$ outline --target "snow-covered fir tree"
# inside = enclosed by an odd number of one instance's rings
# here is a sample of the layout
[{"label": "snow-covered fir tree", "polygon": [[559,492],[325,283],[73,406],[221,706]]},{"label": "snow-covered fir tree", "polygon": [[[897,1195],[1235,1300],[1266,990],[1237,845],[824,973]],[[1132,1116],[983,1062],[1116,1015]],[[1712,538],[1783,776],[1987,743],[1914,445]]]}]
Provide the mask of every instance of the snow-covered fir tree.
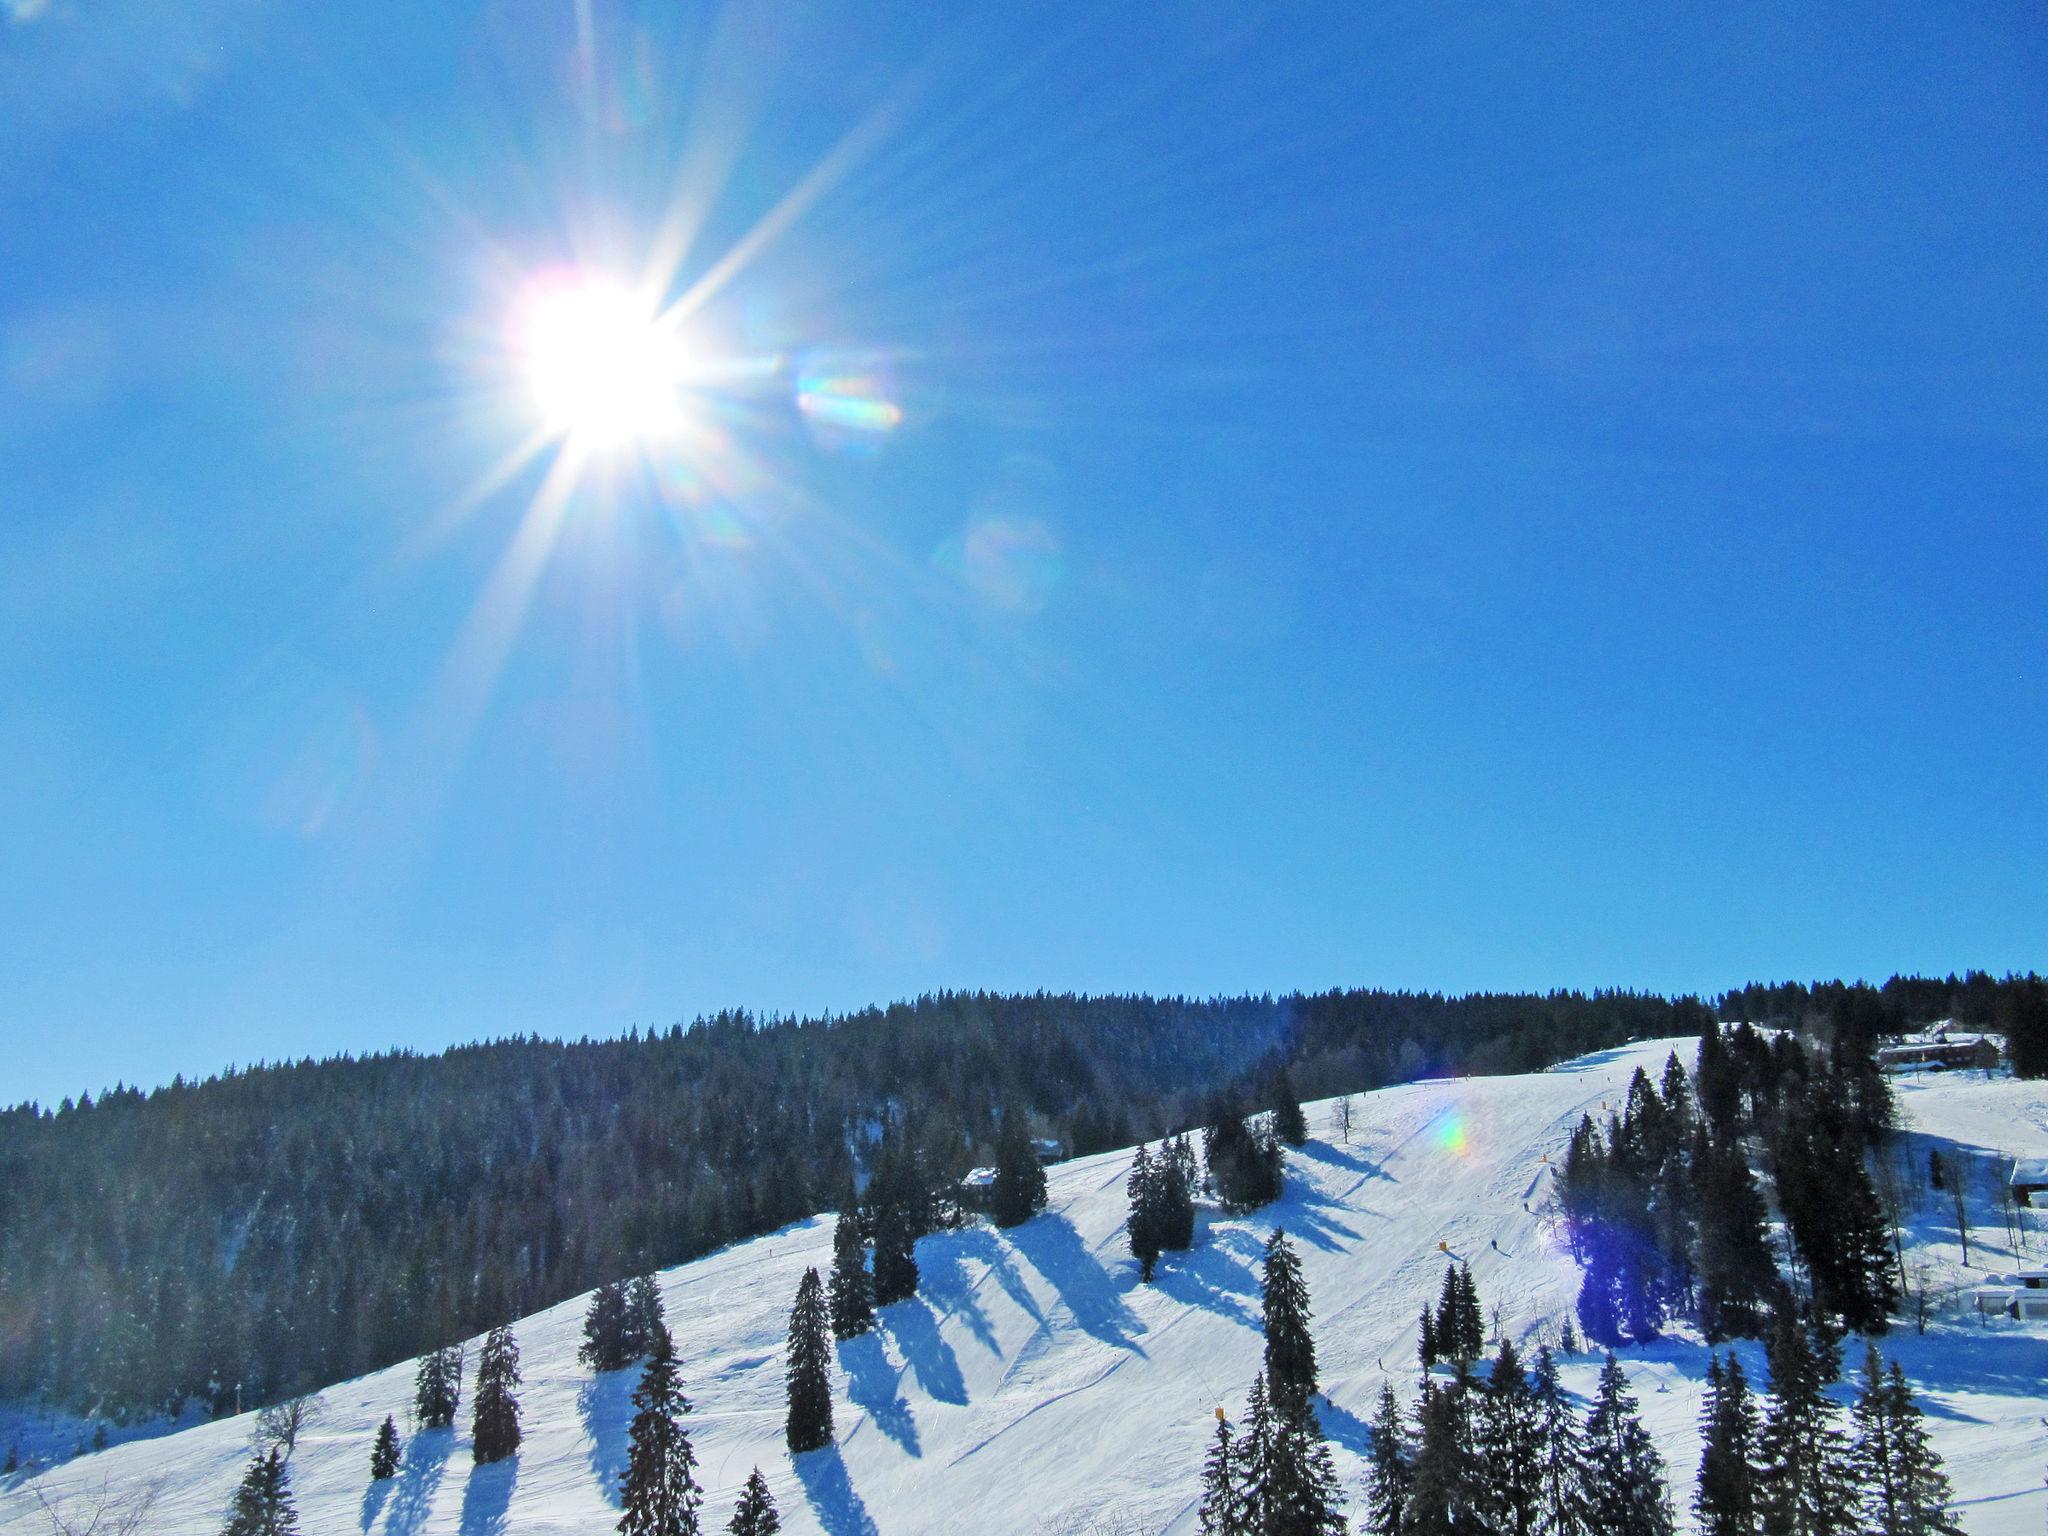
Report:
[{"label": "snow-covered fir tree", "polygon": [[636,1411],[630,1427],[627,1463],[621,1491],[623,1513],[617,1527],[622,1536],[698,1536],[702,1494],[695,1478],[696,1457],[682,1420],[691,1407],[682,1391],[670,1333],[665,1328],[657,1339],[631,1400]]},{"label": "snow-covered fir tree", "polygon": [[790,1316],[786,1349],[787,1393],[786,1441],[792,1453],[812,1451],[832,1443],[833,1421],[829,1370],[830,1348],[824,1291],[816,1268],[807,1268],[801,1280]]},{"label": "snow-covered fir tree", "polygon": [[481,1351],[472,1430],[473,1457],[478,1464],[493,1463],[515,1454],[521,1442],[520,1410],[516,1393],[521,1381],[518,1346],[510,1328],[501,1326],[488,1332]]},{"label": "snow-covered fir tree", "polygon": [[1485,1470],[1479,1460],[1470,1396],[1463,1381],[1442,1383],[1425,1380],[1417,1403],[1415,1447],[1402,1523],[1405,1536],[1458,1536],[1479,1530],[1484,1520]]},{"label": "snow-covered fir tree", "polygon": [[1604,1363],[1585,1430],[1585,1483],[1587,1523],[1591,1536],[1672,1536],[1674,1523],[1663,1461],[1640,1419],[1639,1408],[1617,1359],[1610,1351]]},{"label": "snow-covered fir tree", "polygon": [[1141,1144],[1135,1153],[1127,1182],[1129,1201],[1127,1235],[1132,1255],[1139,1264],[1141,1283],[1153,1283],[1156,1264],[1162,1250],[1161,1231],[1162,1188],[1148,1145]]},{"label": "snow-covered fir tree", "polygon": [[902,1205],[891,1200],[876,1207],[874,1219],[873,1289],[876,1306],[886,1306],[908,1299],[917,1292],[918,1270],[914,1252],[915,1236],[907,1209]]},{"label": "snow-covered fir tree", "polygon": [[745,1483],[733,1516],[727,1527],[729,1536],[776,1536],[781,1529],[779,1514],[765,1479],[757,1465]]}]

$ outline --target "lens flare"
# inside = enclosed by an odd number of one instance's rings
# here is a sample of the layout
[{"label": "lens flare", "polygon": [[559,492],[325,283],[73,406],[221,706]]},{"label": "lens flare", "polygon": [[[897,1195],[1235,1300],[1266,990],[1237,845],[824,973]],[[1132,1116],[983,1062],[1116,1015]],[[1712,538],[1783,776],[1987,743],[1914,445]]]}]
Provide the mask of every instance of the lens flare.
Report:
[{"label": "lens flare", "polygon": [[1460,1110],[1452,1108],[1439,1117],[1432,1128],[1431,1137],[1439,1151],[1458,1157],[1467,1155],[1469,1148],[1469,1128],[1466,1118]]}]

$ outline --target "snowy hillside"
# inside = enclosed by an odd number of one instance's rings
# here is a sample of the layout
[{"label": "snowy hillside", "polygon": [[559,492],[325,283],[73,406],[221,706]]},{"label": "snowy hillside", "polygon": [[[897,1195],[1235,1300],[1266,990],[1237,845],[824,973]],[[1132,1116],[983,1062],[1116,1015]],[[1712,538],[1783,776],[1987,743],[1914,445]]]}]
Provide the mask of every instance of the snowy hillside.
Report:
[{"label": "snowy hillside", "polygon": [[[1470,1261],[1489,1315],[1496,1301],[1517,1340],[1553,1339],[1577,1289],[1577,1271],[1545,1232],[1548,1167],[1582,1113],[1618,1103],[1638,1064],[1655,1074],[1674,1045],[1690,1065],[1692,1040],[1628,1046],[1536,1075],[1419,1083],[1360,1096],[1351,1146],[1337,1144],[1330,1104],[1309,1106],[1315,1140],[1289,1157],[1287,1197],[1248,1220],[1205,1219],[1198,1249],[1163,1261],[1158,1286],[1140,1287],[1122,1235],[1129,1153],[1106,1154],[1052,1169],[1050,1211],[1016,1230],[942,1234],[919,1244],[920,1296],[884,1311],[880,1332],[842,1346],[835,1386],[838,1445],[793,1462],[782,1445],[782,1348],[787,1309],[805,1265],[830,1266],[829,1217],[734,1247],[661,1276],[689,1392],[709,1529],[721,1529],[750,1467],[763,1467],[791,1532],[898,1533],[978,1531],[1191,1531],[1199,1468],[1218,1404],[1236,1414],[1260,1357],[1257,1257],[1268,1228],[1280,1224],[1297,1238],[1314,1302],[1329,1434],[1357,1514],[1367,1416],[1384,1378],[1413,1391],[1416,1314],[1436,1293],[1447,1253]],[[328,1390],[325,1417],[292,1459],[294,1489],[308,1536],[594,1536],[613,1527],[634,1371],[594,1379],[574,1362],[584,1304],[579,1298],[521,1322],[525,1445],[511,1463],[473,1468],[464,1430],[410,1437],[402,1474],[373,1488],[366,1472],[373,1429],[386,1412],[405,1420],[414,1370],[409,1363]],[[1980,1187],[1969,1273],[1961,1271],[1950,1215],[1922,1194],[1909,1268],[1925,1264],[1946,1300],[1924,1339],[1907,1324],[1886,1340],[1922,1392],[1937,1446],[1949,1463],[1971,1536],[2018,1536],[2043,1526],[2048,1324],[1982,1323],[1953,1300],[1956,1284],[2015,1262],[1994,1203]],[[164,1484],[151,1528],[168,1536],[213,1536],[246,1460],[250,1421],[238,1418],[88,1455],[33,1480],[0,1482],[0,1536],[46,1531],[34,1495]],[[2048,1090],[1970,1074],[1903,1082],[1900,1105],[1920,1167],[1930,1138],[1987,1153],[2048,1151]],[[1647,1419],[1669,1461],[1679,1509],[1689,1506],[1704,1348],[1680,1336],[1624,1357]],[[1573,1391],[1589,1391],[1596,1362],[1582,1355],[1565,1372]],[[1758,1380],[1765,1375],[1760,1350],[1744,1351]]]}]

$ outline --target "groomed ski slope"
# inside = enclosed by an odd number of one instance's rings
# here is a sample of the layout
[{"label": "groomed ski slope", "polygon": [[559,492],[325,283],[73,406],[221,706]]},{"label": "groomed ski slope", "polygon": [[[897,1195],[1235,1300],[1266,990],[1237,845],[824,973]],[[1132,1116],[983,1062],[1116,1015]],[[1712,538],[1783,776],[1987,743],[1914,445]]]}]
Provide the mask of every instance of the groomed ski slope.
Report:
[{"label": "groomed ski slope", "polygon": [[[660,1278],[691,1397],[707,1532],[722,1529],[751,1466],[763,1467],[790,1533],[1193,1531],[1199,1469],[1219,1404],[1235,1416],[1261,1356],[1257,1257],[1269,1228],[1283,1225],[1298,1242],[1312,1293],[1328,1433],[1357,1516],[1368,1418],[1384,1378],[1412,1397],[1417,1313],[1437,1292],[1446,1253],[1471,1262],[1489,1318],[1497,1301],[1517,1341],[1553,1340],[1577,1290],[1577,1271],[1546,1228],[1549,1169],[1581,1114],[1618,1104],[1637,1065],[1656,1073],[1673,1047],[1690,1066],[1693,1040],[1630,1045],[1535,1075],[1424,1082],[1359,1096],[1351,1146],[1336,1144],[1331,1103],[1309,1106],[1314,1140],[1289,1156],[1286,1198],[1244,1221],[1204,1214],[1198,1250],[1163,1261],[1157,1286],[1140,1287],[1123,1238],[1128,1151],[1083,1159],[1051,1169],[1049,1212],[1018,1229],[941,1234],[919,1244],[920,1296],[885,1311],[880,1332],[842,1346],[835,1387],[838,1445],[793,1462],[782,1442],[782,1352],[787,1310],[804,1266],[829,1267],[831,1218],[817,1219],[672,1270]],[[366,1471],[373,1429],[387,1412],[406,1420],[414,1367],[404,1364],[327,1390],[324,1419],[292,1458],[293,1486],[307,1536],[596,1536],[613,1528],[636,1371],[594,1379],[574,1362],[585,1301],[580,1297],[521,1322],[525,1443],[513,1462],[477,1469],[469,1458],[467,1397],[457,1432],[409,1436],[402,1474],[372,1488]],[[1920,1390],[1972,1536],[2029,1536],[2043,1528],[2048,1327],[2005,1323],[1988,1327],[1950,1306],[1922,1339],[1908,1325],[1888,1338]],[[53,1497],[163,1483],[150,1528],[164,1536],[214,1536],[246,1459],[251,1420],[245,1416],[121,1446],[0,1487],[0,1536],[46,1532],[33,1489]],[[2048,1151],[2048,1097],[2040,1086],[1970,1074],[1901,1083],[1901,1106],[1921,1167],[1930,1137],[1986,1151]],[[1705,1349],[1687,1336],[1623,1355],[1647,1420],[1669,1462],[1680,1516],[1688,1515]],[[1949,1218],[1929,1201],[1917,1215],[1915,1262],[1962,1281]],[[2001,1222],[1983,1194],[1972,1257],[1979,1271],[2007,1264]],[[1582,1355],[1564,1373],[1574,1392],[1589,1392],[1598,1360]],[[1746,1364],[1763,1380],[1761,1351],[1745,1346]]]}]

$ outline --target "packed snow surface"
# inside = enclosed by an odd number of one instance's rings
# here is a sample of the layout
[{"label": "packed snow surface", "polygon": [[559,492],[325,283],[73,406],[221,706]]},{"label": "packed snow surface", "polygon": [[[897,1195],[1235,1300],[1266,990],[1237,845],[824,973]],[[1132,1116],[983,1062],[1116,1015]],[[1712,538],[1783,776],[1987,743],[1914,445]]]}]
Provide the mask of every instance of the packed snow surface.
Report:
[{"label": "packed snow surface", "polygon": [[[751,1467],[764,1470],[790,1533],[1192,1532],[1199,1471],[1218,1407],[1237,1415],[1261,1356],[1258,1258],[1270,1228],[1283,1226],[1299,1246],[1313,1299],[1326,1431],[1357,1515],[1368,1418],[1384,1379],[1413,1396],[1418,1311],[1436,1296],[1447,1257],[1470,1261],[1485,1306],[1522,1345],[1556,1340],[1579,1280],[1546,1215],[1552,1169],[1581,1114],[1619,1105],[1637,1066],[1656,1076],[1673,1048],[1691,1066],[1692,1040],[1625,1046],[1533,1075],[1420,1082],[1359,1096],[1349,1145],[1338,1138],[1333,1103],[1309,1106],[1314,1139],[1289,1155],[1286,1197],[1244,1220],[1204,1212],[1198,1248],[1163,1260],[1156,1286],[1140,1286],[1124,1237],[1128,1151],[1082,1159],[1051,1169],[1049,1211],[1019,1228],[939,1234],[919,1244],[920,1294],[883,1312],[878,1332],[838,1346],[835,1447],[792,1459],[782,1443],[786,1312],[805,1266],[829,1270],[832,1219],[816,1219],[682,1266],[659,1277],[691,1398],[707,1531],[722,1530]],[[2043,1527],[2048,1324],[1982,1320],[1967,1310],[1967,1287],[1991,1273],[2044,1263],[2048,1239],[2027,1229],[2016,1252],[1996,1200],[1997,1156],[2048,1152],[2048,1095],[2041,1086],[1972,1072],[1901,1079],[1901,1166],[1912,1172],[1908,1271],[1927,1280],[1936,1312],[1923,1337],[1906,1320],[1885,1340],[1919,1388],[1971,1536],[2029,1536]],[[327,1390],[323,1417],[291,1459],[292,1484],[307,1536],[589,1536],[614,1528],[635,1371],[594,1378],[575,1362],[585,1299],[577,1298],[522,1321],[524,1446],[511,1462],[474,1467],[464,1417],[456,1432],[408,1434],[401,1474],[373,1486],[366,1471],[374,1428],[388,1412],[405,1425],[415,1367],[409,1362]],[[0,1484],[0,1536],[47,1532],[36,1491],[58,1503],[162,1485],[148,1529],[164,1536],[214,1536],[248,1457],[252,1415],[124,1444]],[[1681,1517],[1689,1511],[1706,1348],[1682,1329],[1622,1359],[1669,1467]],[[1963,1270],[1948,1198],[1926,1190],[1926,1152],[1932,1145],[1973,1155],[1971,1269]],[[1590,1392],[1598,1360],[1581,1354],[1564,1371],[1573,1392]],[[1743,1346],[1754,1379],[1766,1376],[1760,1349]]]}]

